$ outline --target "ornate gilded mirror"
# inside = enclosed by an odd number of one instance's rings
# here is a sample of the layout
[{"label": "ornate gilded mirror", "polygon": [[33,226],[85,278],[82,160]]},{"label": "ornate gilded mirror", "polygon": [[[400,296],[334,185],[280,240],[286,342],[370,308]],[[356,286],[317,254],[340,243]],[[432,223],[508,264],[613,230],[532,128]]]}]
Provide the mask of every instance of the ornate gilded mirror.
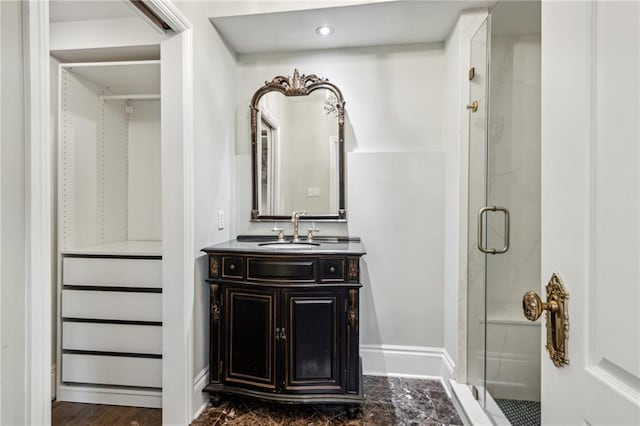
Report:
[{"label": "ornate gilded mirror", "polygon": [[251,101],[252,179],[252,221],[289,219],[293,211],[304,211],[303,220],[346,221],[345,198],[344,116],[344,101],[340,90],[332,83],[315,75],[299,75],[297,68],[292,76],[277,76],[256,91]]}]

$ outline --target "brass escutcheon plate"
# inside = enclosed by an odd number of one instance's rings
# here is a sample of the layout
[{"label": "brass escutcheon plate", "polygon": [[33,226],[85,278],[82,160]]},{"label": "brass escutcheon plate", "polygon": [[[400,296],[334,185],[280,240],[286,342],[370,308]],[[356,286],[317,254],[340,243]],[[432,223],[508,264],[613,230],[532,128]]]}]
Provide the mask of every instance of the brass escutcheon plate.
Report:
[{"label": "brass escutcheon plate", "polygon": [[546,347],[552,361],[556,367],[561,367],[569,364],[567,352],[568,348],[569,328],[568,303],[569,295],[559,275],[554,273],[546,286],[546,290],[547,302],[545,303],[536,292],[532,291],[527,292],[523,297],[522,303],[524,316],[533,322],[539,318],[543,311],[546,312],[546,319],[547,341]]}]

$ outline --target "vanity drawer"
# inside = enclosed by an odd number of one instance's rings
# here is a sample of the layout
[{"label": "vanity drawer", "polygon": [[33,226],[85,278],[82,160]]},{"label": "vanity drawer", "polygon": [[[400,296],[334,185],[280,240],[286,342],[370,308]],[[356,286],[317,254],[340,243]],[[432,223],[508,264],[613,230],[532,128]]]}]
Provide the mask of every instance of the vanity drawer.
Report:
[{"label": "vanity drawer", "polygon": [[248,258],[248,280],[265,281],[294,282],[316,282],[316,263],[314,259],[304,258]]},{"label": "vanity drawer", "polygon": [[224,256],[222,259],[222,278],[243,279],[244,261],[243,257],[238,257]]},{"label": "vanity drawer", "polygon": [[319,273],[320,282],[343,282],[345,279],[345,258],[319,258]]}]

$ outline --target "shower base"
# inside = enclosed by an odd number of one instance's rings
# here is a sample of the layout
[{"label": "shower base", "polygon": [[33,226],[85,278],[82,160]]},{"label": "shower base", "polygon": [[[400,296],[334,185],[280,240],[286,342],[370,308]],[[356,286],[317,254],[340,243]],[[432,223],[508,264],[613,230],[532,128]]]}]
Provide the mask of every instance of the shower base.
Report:
[{"label": "shower base", "polygon": [[542,424],[541,423],[540,407],[541,408],[540,402],[496,398],[495,401],[509,421],[514,426],[534,426]]}]

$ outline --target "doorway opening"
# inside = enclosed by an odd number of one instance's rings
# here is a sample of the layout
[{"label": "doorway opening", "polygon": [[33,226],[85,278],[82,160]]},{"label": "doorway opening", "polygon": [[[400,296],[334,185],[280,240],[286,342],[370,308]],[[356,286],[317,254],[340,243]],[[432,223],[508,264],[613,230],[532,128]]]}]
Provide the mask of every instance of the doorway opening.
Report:
[{"label": "doorway opening", "polygon": [[496,424],[531,425],[540,424],[540,322],[529,322],[522,314],[521,301],[524,293],[540,286],[540,2],[499,2],[471,40],[471,63],[476,73],[470,81],[470,103],[478,101],[478,109],[470,112],[469,154],[468,241],[467,384],[476,388],[477,400]]}]

